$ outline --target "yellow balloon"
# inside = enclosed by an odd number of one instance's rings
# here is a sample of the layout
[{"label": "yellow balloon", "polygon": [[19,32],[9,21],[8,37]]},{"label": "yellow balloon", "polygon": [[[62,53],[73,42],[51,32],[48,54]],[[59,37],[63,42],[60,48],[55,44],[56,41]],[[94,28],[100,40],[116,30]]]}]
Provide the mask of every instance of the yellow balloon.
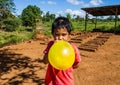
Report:
[{"label": "yellow balloon", "polygon": [[74,50],[71,44],[65,41],[61,40],[60,40],[56,42],[55,42],[50,49],[48,55],[48,59],[51,65],[55,68],[59,70],[65,70],[69,68],[73,65],[75,59],[75,55]]}]

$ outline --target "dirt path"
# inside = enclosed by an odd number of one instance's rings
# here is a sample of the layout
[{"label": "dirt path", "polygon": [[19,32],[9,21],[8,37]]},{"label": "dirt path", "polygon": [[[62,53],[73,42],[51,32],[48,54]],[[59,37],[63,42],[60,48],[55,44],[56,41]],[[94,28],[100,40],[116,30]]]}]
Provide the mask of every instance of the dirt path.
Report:
[{"label": "dirt path", "polygon": [[[43,40],[39,39],[40,40],[33,40],[21,43],[14,45],[6,46],[2,48],[0,48],[0,85],[44,85],[44,79],[47,65],[43,64],[41,60],[43,55],[43,53],[42,53],[46,46],[46,44],[40,44],[41,42],[43,43]],[[93,52],[91,52],[80,50],[82,59],[82,61],[80,64],[79,68],[74,70],[75,84],[76,85],[119,85],[120,83],[120,35],[115,35],[113,34],[103,46],[99,47],[99,48],[97,51]]]},{"label": "dirt path", "polygon": [[81,51],[82,59],[82,61],[78,70],[77,68],[74,73],[76,81],[75,79],[75,85],[80,85],[78,84],[83,85],[119,85],[120,83],[120,79],[119,81],[120,77],[120,35],[114,35],[112,36],[111,36],[109,40],[105,43],[105,45],[100,47],[96,52],[93,52]]}]

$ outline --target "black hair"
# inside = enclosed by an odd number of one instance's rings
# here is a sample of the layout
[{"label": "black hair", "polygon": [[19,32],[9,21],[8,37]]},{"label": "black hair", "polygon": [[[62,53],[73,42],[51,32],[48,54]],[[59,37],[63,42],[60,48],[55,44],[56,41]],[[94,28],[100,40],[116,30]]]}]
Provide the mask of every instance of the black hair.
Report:
[{"label": "black hair", "polygon": [[52,25],[52,35],[54,33],[54,29],[56,29],[67,28],[68,33],[70,34],[70,33],[72,29],[71,24],[68,18],[60,16],[61,17],[57,17],[54,21]]}]

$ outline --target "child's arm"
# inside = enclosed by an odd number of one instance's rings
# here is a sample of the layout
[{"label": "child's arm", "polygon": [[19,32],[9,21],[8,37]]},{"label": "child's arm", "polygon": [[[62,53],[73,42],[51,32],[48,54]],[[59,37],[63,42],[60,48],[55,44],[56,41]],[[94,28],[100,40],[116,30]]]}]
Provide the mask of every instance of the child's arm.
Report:
[{"label": "child's arm", "polygon": [[81,60],[80,52],[79,51],[77,47],[73,44],[72,45],[75,51],[75,61],[72,67],[74,68],[72,69],[75,69],[79,67],[79,63]]},{"label": "child's arm", "polygon": [[49,63],[48,58],[48,54],[44,54],[43,59],[43,63],[45,64]]},{"label": "child's arm", "polygon": [[44,65],[45,64],[49,63],[48,58],[48,52],[51,46],[53,45],[54,41],[50,41],[47,46],[45,50],[42,52],[44,53],[43,60]]}]

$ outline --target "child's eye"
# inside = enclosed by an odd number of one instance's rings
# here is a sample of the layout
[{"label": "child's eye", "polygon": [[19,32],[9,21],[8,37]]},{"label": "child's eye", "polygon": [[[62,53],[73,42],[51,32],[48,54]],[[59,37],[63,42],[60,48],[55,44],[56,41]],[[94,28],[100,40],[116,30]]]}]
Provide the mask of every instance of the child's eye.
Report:
[{"label": "child's eye", "polygon": [[66,36],[68,34],[65,33],[63,34],[55,34],[55,36]]},{"label": "child's eye", "polygon": [[59,34],[54,34],[57,36],[59,36]]},{"label": "child's eye", "polygon": [[62,36],[66,36],[68,34],[62,34]]}]

